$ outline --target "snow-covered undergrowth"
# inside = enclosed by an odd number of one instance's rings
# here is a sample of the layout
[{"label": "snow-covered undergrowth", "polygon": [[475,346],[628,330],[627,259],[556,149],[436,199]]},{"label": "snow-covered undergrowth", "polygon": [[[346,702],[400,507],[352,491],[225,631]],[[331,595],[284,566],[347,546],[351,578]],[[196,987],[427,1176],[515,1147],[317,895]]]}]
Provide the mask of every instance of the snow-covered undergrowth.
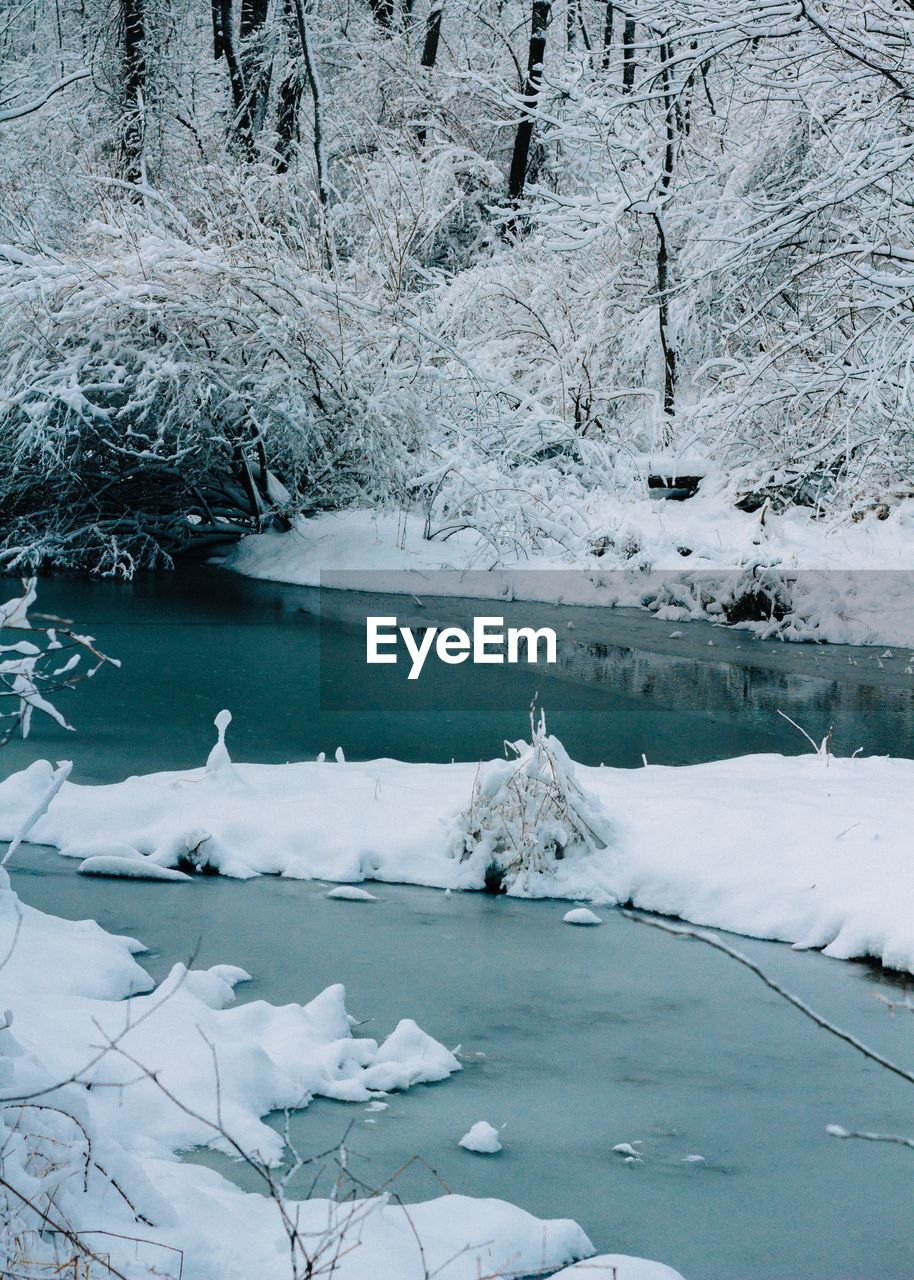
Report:
[{"label": "snow-covered undergrowth", "polygon": [[[55,1262],[68,1274],[141,1280],[152,1276],[204,1280],[332,1276],[337,1280],[461,1280],[547,1272],[594,1251],[582,1230],[570,1220],[542,1221],[504,1202],[449,1195],[405,1208],[392,1196],[286,1201],[278,1172],[273,1194],[245,1194],[217,1173],[176,1159],[177,1151],[196,1145],[213,1145],[268,1170],[283,1154],[283,1138],[260,1118],[275,1109],[304,1107],[316,1095],[354,1102],[376,1099],[388,1091],[444,1079],[460,1066],[451,1053],[406,1019],[381,1043],[353,1035],[341,986],[330,987],[307,1004],[276,1007],[259,1000],[232,1006],[235,985],[248,976],[227,964],[199,971],[179,965],[156,988],[134,958],[140,944],[108,934],[91,922],[72,923],[35,911],[20,901],[0,870],[0,998],[6,1011],[0,1031],[0,1272],[36,1280]],[[622,1261],[618,1278],[667,1275],[665,1267],[642,1272],[640,1260]]]},{"label": "snow-covered undergrowth", "polygon": [[[409,764],[387,759],[358,763],[238,764],[134,777],[110,786],[82,786],[65,782],[29,835],[94,869],[95,858],[109,859],[105,871],[135,874],[137,862],[242,877],[271,874],[353,883],[369,879],[471,890],[485,888],[495,849],[505,850],[508,863],[523,846],[529,796],[547,800],[546,839],[528,842],[529,860],[501,881],[515,895],[627,903],[709,925],[825,950],[838,958],[872,956],[888,966],[914,971],[914,863],[908,853],[914,820],[914,762],[905,759],[759,755],[685,767],[597,768],[571,764],[551,738],[544,743],[522,746],[517,760],[487,764]],[[53,769],[38,761],[0,784],[0,837],[12,836],[47,794]],[[576,837],[566,809],[549,810],[553,792],[530,780],[543,769],[544,745],[562,764],[564,795],[572,797],[580,825]],[[481,809],[480,778],[497,785]]]}]

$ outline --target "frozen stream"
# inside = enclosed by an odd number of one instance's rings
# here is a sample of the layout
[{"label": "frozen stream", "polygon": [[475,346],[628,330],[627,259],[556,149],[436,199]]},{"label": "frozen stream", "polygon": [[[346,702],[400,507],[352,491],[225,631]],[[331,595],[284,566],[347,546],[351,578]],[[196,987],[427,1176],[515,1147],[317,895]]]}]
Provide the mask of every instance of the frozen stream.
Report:
[{"label": "frozen stream", "polygon": [[[565,906],[379,885],[377,904],[327,901],[319,884],[261,879],[245,884],[209,879],[177,886],[83,879],[56,853],[30,849],[12,867],[19,894],[37,907],[141,937],[152,950],[145,962],[157,978],[198,947],[195,964],[235,963],[256,975],[239,996],[302,1002],[333,981],[345,982],[351,1012],[370,1019],[364,1033],[379,1036],[407,1015],[449,1046],[463,1044],[464,1071],[447,1083],[392,1097],[387,1112],[319,1100],[293,1119],[293,1136],[304,1154],[334,1145],[348,1128],[352,1173],[375,1187],[418,1153],[452,1190],[505,1197],[540,1215],[574,1216],[601,1248],[669,1261],[690,1280],[908,1280],[914,1271],[910,1215],[914,1154],[903,1149],[829,1139],[826,1124],[907,1133],[914,1131],[911,1090],[816,1029],[728,959],[694,943],[675,942],[606,910],[602,929],[574,930],[560,923]],[[910,754],[911,680],[870,654],[770,646],[698,625],[671,642],[671,628],[640,615],[573,612],[580,648],[559,678],[534,680],[529,672],[497,672],[497,701],[476,683],[462,710],[448,710],[447,690],[424,688],[424,702],[393,709],[318,711],[313,594],[200,571],[124,586],[46,583],[41,606],[71,615],[125,663],[67,706],[81,732],[72,739],[46,727],[2,753],[3,773],[39,755],[73,754],[81,782],[199,763],[212,741],[211,716],[224,704],[235,712],[231,746],[236,759],[286,760],[343,744],[351,756],[391,755],[432,759],[487,757],[524,728],[526,703],[538,687],[552,726],[579,760],[636,765],[642,751],[661,764],[754,750],[799,750],[804,744],[776,714],[779,707],[818,732],[833,722],[840,745]],[[901,1062],[914,1064],[914,1018],[889,1017],[874,994],[894,989],[873,969],[765,943],[738,943],[817,1008]],[[341,619],[322,655],[355,704],[364,675],[358,632]],[[504,1127],[505,1152],[493,1158],[468,1155],[455,1144],[474,1121],[483,1118]],[[394,1184],[405,1200],[434,1195],[441,1188],[426,1167],[414,1166]],[[645,1160],[627,1166],[611,1147],[638,1140]]]}]

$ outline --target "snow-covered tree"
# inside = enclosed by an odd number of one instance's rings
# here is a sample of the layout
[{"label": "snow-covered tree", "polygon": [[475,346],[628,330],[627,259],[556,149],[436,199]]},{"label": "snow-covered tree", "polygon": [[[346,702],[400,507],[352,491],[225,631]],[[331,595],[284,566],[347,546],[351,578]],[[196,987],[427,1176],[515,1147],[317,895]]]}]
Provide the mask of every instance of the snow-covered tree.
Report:
[{"label": "snow-covered tree", "polygon": [[713,459],[730,502],[863,517],[914,491],[911,409],[913,12],[905,0],[634,0],[621,6],[601,0],[475,0],[459,5],[241,0],[200,7],[187,0],[65,0],[51,8],[33,0],[15,8],[0,35],[0,557],[9,568],[59,564],[123,574],[291,513],[357,502],[425,506],[430,533],[459,524],[481,529],[495,553],[593,542],[588,495],[632,485],[632,458],[659,448]]}]

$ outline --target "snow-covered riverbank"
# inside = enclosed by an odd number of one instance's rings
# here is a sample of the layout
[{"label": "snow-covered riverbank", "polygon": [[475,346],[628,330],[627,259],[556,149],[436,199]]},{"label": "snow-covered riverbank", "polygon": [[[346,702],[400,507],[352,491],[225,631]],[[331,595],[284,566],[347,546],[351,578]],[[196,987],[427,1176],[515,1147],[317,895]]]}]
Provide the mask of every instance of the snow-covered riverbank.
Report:
[{"label": "snow-covered riverbank", "polygon": [[[352,509],[301,519],[289,533],[271,532],[245,538],[223,558],[222,564],[249,576],[302,585],[332,585],[336,574],[347,589],[531,600],[579,605],[647,606],[666,622],[700,618],[721,621],[735,603],[761,587],[777,600],[777,617],[769,619],[767,603],[741,623],[761,634],[845,644],[914,645],[914,500],[900,501],[884,519],[813,519],[807,510],[793,508],[782,514],[741,512],[712,489],[685,502],[658,501],[641,494],[594,496],[591,509],[557,515],[553,535],[538,548],[524,545],[513,561],[472,530],[459,530],[428,540],[422,515]],[[458,570],[447,583],[440,570]]]},{"label": "snow-covered riverbank", "polygon": [[[314,1095],[360,1104],[459,1071],[457,1058],[407,1018],[381,1043],[354,1035],[341,987],[330,987],[307,1004],[276,1007],[259,1000],[232,1006],[235,986],[248,976],[227,964],[197,971],[178,964],[156,989],[135,959],[140,944],[108,934],[91,922],[70,922],[38,912],[21,902],[0,870],[0,999],[8,1010],[0,1034],[0,1123],[4,1184],[0,1196],[0,1254],[11,1267],[26,1257],[31,1267],[73,1256],[77,1238],[129,1279],[183,1274],[185,1280],[244,1280],[292,1276],[289,1224],[297,1231],[300,1268],[306,1252],[338,1280],[417,1280],[430,1274],[453,1280],[549,1273],[594,1251],[583,1231],[571,1220],[542,1221],[503,1201],[448,1195],[407,1208],[390,1198],[289,1201],[243,1192],[214,1171],[176,1159],[179,1149],[206,1144],[273,1165],[283,1153],[281,1136],[260,1119],[272,1109],[304,1107]],[[587,1276],[635,1280],[677,1280],[668,1268],[633,1258],[593,1258]]]},{"label": "snow-covered riverbank", "polygon": [[[561,857],[534,855],[505,879],[510,892],[528,896],[630,903],[711,926],[822,949],[834,957],[873,957],[890,967],[914,970],[914,866],[908,852],[914,820],[914,760],[840,757],[811,753],[803,757],[750,756],[689,767],[589,768],[567,764],[569,781],[582,790],[580,841],[554,817]],[[375,880],[464,889],[482,888],[497,845],[511,846],[521,828],[500,837],[498,805],[486,817],[479,804],[495,791],[510,798],[511,780],[545,767],[522,746],[518,763],[427,765],[392,761],[298,763],[278,766],[234,764],[215,751],[207,768],[135,777],[107,787],[64,784],[28,837],[86,862],[85,871],[154,877],[161,867],[207,867],[233,877],[272,874],[347,882]],[[40,761],[0,785],[0,837],[12,838],[47,794],[52,766]]]}]

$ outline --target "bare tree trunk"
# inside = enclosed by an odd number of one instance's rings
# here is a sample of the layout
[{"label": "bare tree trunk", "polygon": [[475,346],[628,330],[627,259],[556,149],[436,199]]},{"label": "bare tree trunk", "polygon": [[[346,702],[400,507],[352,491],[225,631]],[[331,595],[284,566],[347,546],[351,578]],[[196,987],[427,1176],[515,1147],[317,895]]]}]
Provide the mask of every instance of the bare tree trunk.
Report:
[{"label": "bare tree trunk", "polygon": [[623,68],[622,81],[623,91],[627,93],[632,91],[634,84],[636,67],[635,56],[636,23],[633,17],[626,16],[623,31]]},{"label": "bare tree trunk", "polygon": [[[443,0],[432,0],[432,6],[427,16],[425,37],[420,64],[428,73],[435,67],[439,45],[443,12]],[[417,131],[417,137],[420,145],[425,146],[427,135],[427,127],[424,122]]]},{"label": "bare tree trunk", "polygon": [[222,6],[220,0],[211,0],[211,6],[213,37],[213,56],[216,61],[224,55],[225,50],[224,45],[222,21]]},{"label": "bare tree trunk", "polygon": [[121,15],[123,27],[122,76],[121,90],[123,110],[119,144],[119,168],[124,180],[133,183],[141,183],[143,174],[144,122],[144,103],[146,87],[145,28],[143,0],[120,0]]},{"label": "bare tree trunk", "polygon": [[[515,204],[521,199],[526,181],[530,146],[533,133],[536,108],[543,75],[543,65],[546,43],[546,32],[551,14],[551,0],[533,0],[531,33],[529,45],[527,75],[524,87],[524,113],[517,127],[509,175],[508,190],[509,197]],[[512,218],[508,229],[514,231],[516,219]]]},{"label": "bare tree trunk", "polygon": [[421,65],[428,70],[433,69],[436,62],[440,38],[443,10],[443,0],[434,0],[427,19],[425,39],[421,59]]},{"label": "bare tree trunk", "polygon": [[268,63],[262,39],[268,14],[269,0],[241,0],[239,34],[242,43],[241,70],[244,86],[243,102],[237,121],[237,129],[245,147],[250,151],[264,122],[272,75],[272,66]]},{"label": "bare tree trunk", "polygon": [[611,0],[605,0],[605,7],[603,37],[601,60],[601,65],[604,70],[609,68],[614,25],[614,7]]},{"label": "bare tree trunk", "polygon": [[[655,214],[654,219],[657,235],[656,273],[658,297],[658,328],[664,363],[664,375],[663,406],[665,415],[672,417],[675,413],[676,371],[676,350],[669,331],[669,257],[663,220],[661,214]],[[664,444],[670,444],[669,433],[664,431]]]},{"label": "bare tree trunk", "polygon": [[579,21],[579,0],[566,0],[566,45],[569,52],[573,50],[576,44]]},{"label": "bare tree trunk", "polygon": [[322,208],[326,209],[329,202],[329,193],[327,185],[323,138],[323,113],[322,90],[311,46],[303,0],[293,0],[295,19],[313,105],[312,124],[318,195]]},{"label": "bare tree trunk", "polygon": [[[661,74],[665,112],[666,138],[662,170],[658,190],[658,210],[654,215],[657,237],[656,274],[658,298],[658,329],[664,364],[663,406],[665,415],[672,418],[675,413],[676,383],[676,349],[674,337],[670,335],[669,318],[669,278],[670,260],[663,218],[663,209],[672,183],[677,136],[680,126],[677,102],[673,96],[669,65],[672,59],[672,47],[665,41],[660,44]],[[668,429],[664,434],[664,444],[670,444],[671,433]]]},{"label": "bare tree trunk", "polygon": [[299,115],[304,79],[299,61],[293,54],[293,42],[298,42],[297,25],[292,0],[284,0],[284,19],[287,31],[288,57],[289,64],[285,75],[279,86],[276,125],[277,138],[274,161],[274,167],[278,173],[288,172],[294,146],[300,138]]},{"label": "bare tree trunk", "polygon": [[[228,74],[234,112],[231,137],[240,142],[243,150],[250,156],[252,150],[251,140],[247,132],[238,128],[238,124],[242,118],[247,97],[243,66],[238,56],[234,35],[234,21],[233,0],[213,0],[214,28],[214,49],[218,43],[221,54],[225,58]],[[216,6],[219,11],[216,25]]]}]

